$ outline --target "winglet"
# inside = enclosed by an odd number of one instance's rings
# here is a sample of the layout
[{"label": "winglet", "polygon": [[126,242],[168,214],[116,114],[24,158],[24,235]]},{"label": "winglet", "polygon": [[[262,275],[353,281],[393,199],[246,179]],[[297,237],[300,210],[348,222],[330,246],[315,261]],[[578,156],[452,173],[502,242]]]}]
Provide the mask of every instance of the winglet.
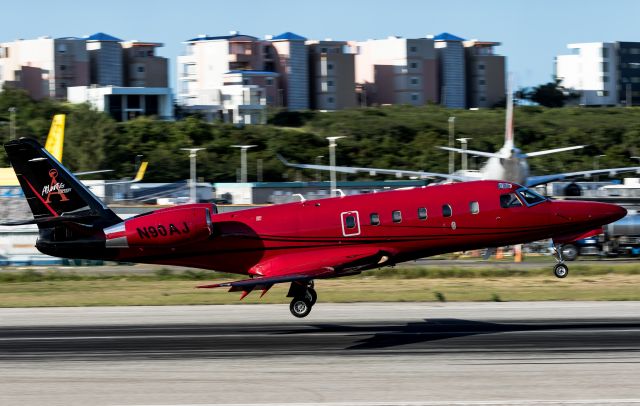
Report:
[{"label": "winglet", "polygon": [[144,176],[148,165],[148,161],[143,161],[138,169],[137,173],[132,182],[138,182],[142,180]]}]

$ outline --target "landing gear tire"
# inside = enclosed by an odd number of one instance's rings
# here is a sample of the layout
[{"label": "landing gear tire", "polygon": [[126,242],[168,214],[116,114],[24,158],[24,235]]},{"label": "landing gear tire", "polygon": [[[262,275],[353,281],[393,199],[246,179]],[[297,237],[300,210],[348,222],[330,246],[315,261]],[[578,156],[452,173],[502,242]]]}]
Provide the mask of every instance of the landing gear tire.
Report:
[{"label": "landing gear tire", "polygon": [[305,297],[301,298],[297,297],[291,301],[290,306],[290,311],[292,315],[298,318],[303,318],[307,316],[310,312],[312,308],[311,302]]},{"label": "landing gear tire", "polygon": [[564,264],[560,263],[555,265],[554,269],[554,273],[557,278],[564,278],[568,275],[569,271],[568,267]]},{"label": "landing gear tire", "polygon": [[311,306],[315,305],[315,304],[317,300],[318,296],[314,288],[312,287],[308,287],[305,294],[305,299],[307,299]]}]

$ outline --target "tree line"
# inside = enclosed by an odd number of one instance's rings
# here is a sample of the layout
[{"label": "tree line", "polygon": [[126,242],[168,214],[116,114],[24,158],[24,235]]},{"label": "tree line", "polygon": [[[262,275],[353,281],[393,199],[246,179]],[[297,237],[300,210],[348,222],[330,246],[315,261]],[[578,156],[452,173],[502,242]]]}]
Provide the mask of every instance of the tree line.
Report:
[{"label": "tree line", "polygon": [[[71,104],[47,99],[39,101],[32,100],[21,90],[6,88],[0,94],[0,141],[5,142],[10,138],[9,107],[16,107],[16,136],[31,137],[44,143],[53,114],[67,113],[63,163],[74,171],[85,170],[114,169],[113,178],[132,177],[139,154],[150,163],[145,181],[175,181],[189,177],[188,155],[179,148],[202,147],[207,149],[198,153],[198,176],[208,182],[236,182],[240,158],[239,151],[230,146],[237,144],[257,145],[248,152],[249,182],[258,179],[257,168],[261,167],[263,181],[316,180],[316,173],[285,167],[276,157],[277,152],[292,162],[329,164],[327,136],[346,136],[338,141],[337,161],[340,165],[421,170],[439,172],[447,172],[448,153],[435,147],[448,144],[449,117],[455,116],[455,138],[470,137],[469,148],[494,152],[504,143],[504,108],[473,111],[447,109],[433,105],[416,107],[404,105],[362,108],[332,112],[300,112],[270,111],[268,125],[239,127],[221,123],[209,123],[196,115],[169,122],[143,116],[122,124],[84,104]],[[572,145],[587,145],[586,149],[530,159],[533,174],[539,174],[592,169],[595,156],[605,154],[599,160],[600,167],[624,166],[637,164],[631,157],[640,155],[640,108],[586,108],[574,107],[552,108],[525,106],[515,108],[515,142],[524,152]],[[483,161],[470,156],[470,165],[473,169]],[[6,155],[3,150],[0,154],[0,165],[8,166]],[[365,175],[358,175],[360,179],[371,179]],[[456,168],[461,167],[457,157]]]}]

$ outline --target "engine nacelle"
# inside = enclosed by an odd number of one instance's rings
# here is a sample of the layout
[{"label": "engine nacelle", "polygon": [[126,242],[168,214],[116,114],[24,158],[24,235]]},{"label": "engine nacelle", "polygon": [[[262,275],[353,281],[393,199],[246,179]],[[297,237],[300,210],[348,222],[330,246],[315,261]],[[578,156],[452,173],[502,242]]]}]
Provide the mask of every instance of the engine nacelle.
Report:
[{"label": "engine nacelle", "polygon": [[128,219],[116,225],[109,227],[104,230],[107,248],[153,247],[176,246],[208,238],[212,234],[210,205],[195,204],[160,210]]}]

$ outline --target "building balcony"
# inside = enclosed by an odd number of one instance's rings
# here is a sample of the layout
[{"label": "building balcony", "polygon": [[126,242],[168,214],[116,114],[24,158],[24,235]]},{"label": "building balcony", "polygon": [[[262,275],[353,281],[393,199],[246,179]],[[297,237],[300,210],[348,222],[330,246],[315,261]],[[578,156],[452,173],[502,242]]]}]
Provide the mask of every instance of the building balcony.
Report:
[{"label": "building balcony", "polygon": [[237,53],[231,53],[233,54],[229,54],[229,62],[237,62],[248,63],[251,61],[251,57],[252,57],[251,53],[247,54]]}]

